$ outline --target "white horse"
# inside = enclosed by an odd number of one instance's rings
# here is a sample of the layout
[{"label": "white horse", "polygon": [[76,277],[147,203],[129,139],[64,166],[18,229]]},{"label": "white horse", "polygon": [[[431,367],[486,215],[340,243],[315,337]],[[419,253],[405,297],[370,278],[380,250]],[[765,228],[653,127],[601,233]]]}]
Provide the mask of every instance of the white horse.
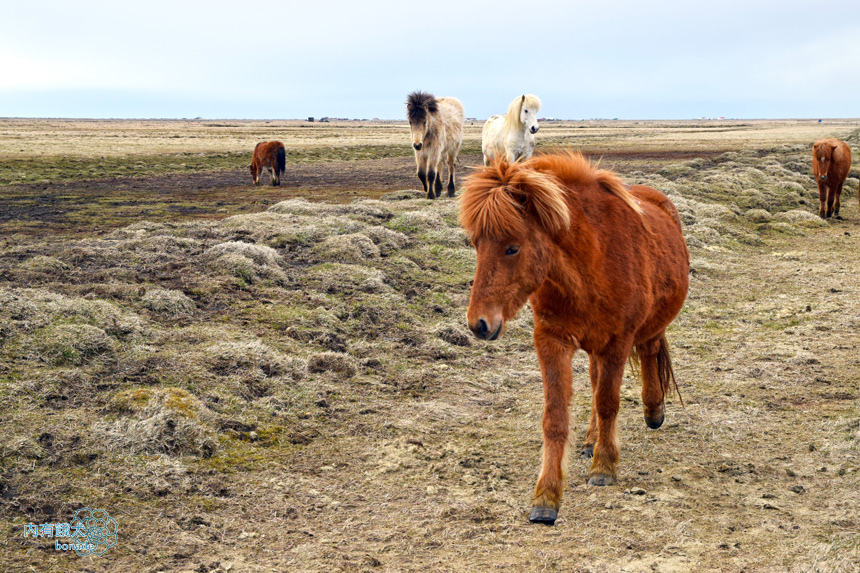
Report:
[{"label": "white horse", "polygon": [[455,166],[463,135],[464,111],[462,103],[457,98],[445,97],[437,98],[425,92],[418,91],[409,94],[407,101],[407,112],[417,167],[417,173],[429,200],[440,196],[442,188],[441,173],[443,156],[447,160],[449,174],[447,189],[449,198],[455,196],[454,174]]},{"label": "white horse", "polygon": [[484,125],[482,132],[482,150],[484,158],[484,165],[489,165],[492,159],[504,157],[507,162],[511,163],[521,159],[528,159],[533,153],[535,145],[534,135],[539,129],[537,114],[541,107],[541,100],[533,94],[526,94],[513,100],[510,105],[506,115],[495,115],[489,118]]}]

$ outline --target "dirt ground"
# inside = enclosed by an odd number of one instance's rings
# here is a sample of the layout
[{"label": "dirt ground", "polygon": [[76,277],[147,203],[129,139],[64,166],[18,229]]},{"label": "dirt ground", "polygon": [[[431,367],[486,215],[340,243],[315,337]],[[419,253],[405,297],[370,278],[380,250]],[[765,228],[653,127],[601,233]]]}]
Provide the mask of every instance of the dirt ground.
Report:
[{"label": "dirt ground", "polygon": [[[603,488],[586,486],[588,465],[574,454],[587,425],[590,396],[585,355],[575,357],[568,487],[555,528],[528,524],[530,501],[540,462],[542,389],[527,307],[494,344],[473,340],[463,324],[475,256],[456,224],[456,202],[420,199],[411,157],[292,165],[280,188],[249,186],[250,175],[239,170],[0,187],[0,519],[3,529],[0,569],[94,571],[665,571],[860,571],[860,366],[858,360],[860,233],[856,177],[843,197],[843,220],[819,221],[805,142],[728,154],[719,144],[709,150],[594,152],[629,181],[664,189],[679,207],[692,256],[691,288],[686,306],[667,334],[685,406],[670,398],[665,426],[653,432],[643,424],[639,382],[627,372],[619,421],[619,484]],[[24,524],[64,521],[82,506],[106,508],[120,525],[120,541],[101,558],[57,553],[50,539],[23,539]],[[464,174],[481,156],[462,156]]]},{"label": "dirt ground", "polygon": [[[261,186],[252,186],[248,172],[241,170],[222,170],[189,174],[68,181],[5,186],[0,194],[0,228],[5,234],[20,233],[44,235],[52,228],[59,232],[92,233],[126,225],[138,220],[163,221],[178,221],[190,218],[221,218],[231,215],[262,210],[284,199],[304,197],[311,201],[343,202],[362,197],[377,198],[386,192],[420,187],[413,158],[402,157],[355,161],[334,161],[290,166],[279,187],[269,186],[269,175],[264,173]],[[605,166],[619,170],[654,169],[674,160],[717,156],[720,152],[670,151],[615,152],[598,150],[590,155]],[[455,175],[462,178],[482,162],[481,154],[462,154]]]}]

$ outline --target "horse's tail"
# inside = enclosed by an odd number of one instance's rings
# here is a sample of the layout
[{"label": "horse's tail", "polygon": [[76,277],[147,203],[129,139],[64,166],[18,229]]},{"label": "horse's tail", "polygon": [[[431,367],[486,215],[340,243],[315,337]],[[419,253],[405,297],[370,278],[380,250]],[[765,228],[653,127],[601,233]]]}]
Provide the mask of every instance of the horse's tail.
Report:
[{"label": "horse's tail", "polygon": [[285,173],[285,148],[282,146],[278,148],[277,157],[277,169],[280,175],[281,174]]},{"label": "horse's tail", "polygon": [[665,335],[660,339],[659,346],[659,350],[657,356],[657,361],[658,377],[661,384],[661,388],[673,387],[681,403],[682,407],[685,407],[674,373],[667,340]]},{"label": "horse's tail", "polygon": [[[658,377],[662,391],[666,388],[674,388],[683,408],[685,406],[674,373],[667,340],[665,335],[659,340],[659,347],[657,355],[657,365]],[[641,366],[639,354],[635,346],[634,346],[628,358],[628,364],[635,377],[640,377]]]}]

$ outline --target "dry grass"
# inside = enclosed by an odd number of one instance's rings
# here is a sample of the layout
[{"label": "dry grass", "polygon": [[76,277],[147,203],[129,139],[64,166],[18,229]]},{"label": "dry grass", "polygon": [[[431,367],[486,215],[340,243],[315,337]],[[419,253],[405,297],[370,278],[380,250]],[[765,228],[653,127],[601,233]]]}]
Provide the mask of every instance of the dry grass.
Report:
[{"label": "dry grass", "polygon": [[[12,570],[293,571],[396,571],[477,570],[668,571],[851,571],[860,569],[857,507],[860,501],[860,426],[856,280],[860,215],[846,202],[845,221],[820,221],[807,161],[806,122],[778,122],[731,126],[671,123],[651,125],[585,123],[560,125],[552,136],[632,149],[669,147],[678,140],[709,153],[644,171],[637,159],[620,166],[631,183],[647,183],[667,192],[679,208],[692,254],[692,285],[687,305],[668,333],[686,409],[671,401],[664,428],[650,432],[642,424],[638,382],[628,373],[622,389],[620,484],[598,489],[584,485],[588,467],[573,456],[560,521],[552,530],[527,524],[530,497],[539,462],[542,393],[528,307],[509,325],[504,337],[492,344],[475,341],[463,325],[475,255],[456,223],[456,202],[423,200],[414,190],[337,206],[292,199],[218,221],[136,222],[116,230],[82,236],[71,228],[59,236],[7,235],[0,243],[0,503],[5,535],[0,568]],[[120,524],[120,542],[97,562],[57,553],[48,539],[23,540],[24,523],[62,522],[84,505],[106,509]],[[572,429],[575,444],[583,439],[590,402],[586,357],[576,355]],[[179,124],[140,124],[140,135],[161,128],[148,151],[162,152]],[[86,149],[97,155],[114,124],[79,123],[76,133],[98,132]],[[233,130],[245,137],[267,124],[208,127],[192,122],[185,136]],[[402,126],[384,125],[347,133],[349,137],[401,137]],[[303,128],[286,125],[322,142],[338,133],[338,126]],[[858,126],[828,125],[845,138]],[[141,552],[137,539],[159,540]]]}]

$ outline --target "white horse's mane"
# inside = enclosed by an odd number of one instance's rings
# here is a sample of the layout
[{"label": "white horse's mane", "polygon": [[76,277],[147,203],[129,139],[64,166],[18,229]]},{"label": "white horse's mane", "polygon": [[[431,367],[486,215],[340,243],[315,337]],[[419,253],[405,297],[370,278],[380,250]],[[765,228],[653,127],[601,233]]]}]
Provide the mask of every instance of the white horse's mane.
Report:
[{"label": "white horse's mane", "polygon": [[522,128],[521,111],[523,106],[536,109],[535,111],[539,110],[542,104],[538,96],[531,94],[525,94],[514,99],[509,106],[507,114],[505,117],[504,124],[507,132],[517,129]]}]

